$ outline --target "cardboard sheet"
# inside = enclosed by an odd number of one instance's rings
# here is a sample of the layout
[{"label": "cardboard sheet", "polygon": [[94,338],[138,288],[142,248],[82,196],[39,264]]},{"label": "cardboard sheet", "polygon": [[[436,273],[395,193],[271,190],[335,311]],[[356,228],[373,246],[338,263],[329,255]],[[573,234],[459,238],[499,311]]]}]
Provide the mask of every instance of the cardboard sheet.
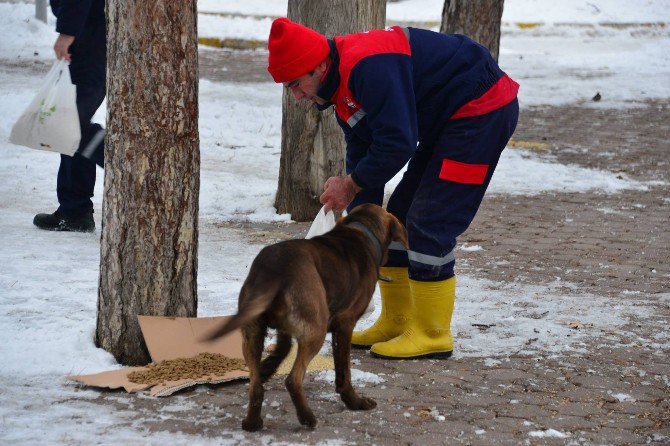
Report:
[{"label": "cardboard sheet", "polygon": [[176,318],[152,316],[138,316],[140,326],[146,344],[153,362],[157,363],[166,360],[192,357],[204,352],[218,353],[231,358],[238,358],[243,359],[242,344],[242,336],[240,331],[236,330],[212,342],[199,342],[199,338],[227,321],[231,316],[196,318]]},{"label": "cardboard sheet", "polygon": [[[230,316],[199,318],[179,318],[148,316],[138,316],[143,336],[153,362],[158,363],[166,360],[194,357],[201,353],[216,353],[232,358],[243,358],[241,332],[237,330],[211,343],[200,342],[198,338],[226,321]],[[154,386],[134,383],[128,380],[128,374],[132,372],[146,370],[146,367],[131,367],[88,375],[78,375],[68,376],[67,379],[91,386],[103,388],[116,389],[122,388],[131,393],[148,389],[151,396],[168,396],[180,390],[200,384],[217,384],[230,381],[248,379],[249,373],[245,370],[233,370],[221,376],[214,376],[198,379],[185,379],[162,383]],[[308,371],[332,370],[334,367],[332,358],[317,355],[308,367]],[[278,368],[277,375],[288,374],[295,359],[296,345]]]},{"label": "cardboard sheet", "polygon": [[150,387],[151,385],[134,383],[128,380],[128,374],[135,371],[142,371],[147,369],[144,367],[132,367],[111,371],[107,371],[89,375],[76,375],[68,376],[67,379],[91,386],[113,389],[124,388],[127,392],[132,393],[144,390]]},{"label": "cardboard sheet", "polygon": [[[230,316],[199,318],[179,318],[148,316],[138,316],[141,330],[152,360],[155,363],[172,359],[194,357],[201,353],[217,353],[232,358],[239,358],[243,360],[241,331],[237,330],[210,343],[199,342],[200,336],[226,321]],[[248,372],[244,370],[233,370],[221,376],[197,379],[186,379],[166,382],[155,386],[133,383],[128,380],[128,374],[134,371],[146,370],[146,367],[133,367],[87,375],[80,375],[68,376],[67,379],[91,386],[114,389],[122,388],[131,393],[148,389],[151,396],[168,396],[180,390],[200,384],[215,384],[248,378]]]}]

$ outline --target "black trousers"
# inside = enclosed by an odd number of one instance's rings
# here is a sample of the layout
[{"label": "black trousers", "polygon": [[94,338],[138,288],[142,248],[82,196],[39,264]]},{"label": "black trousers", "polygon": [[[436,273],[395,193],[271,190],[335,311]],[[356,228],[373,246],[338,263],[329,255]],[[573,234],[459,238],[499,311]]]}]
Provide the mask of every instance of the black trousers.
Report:
[{"label": "black trousers", "polygon": [[[57,180],[57,195],[59,203],[59,211],[66,216],[73,217],[92,211],[93,206],[91,198],[93,196],[96,178],[96,164],[104,168],[104,139],[100,139],[102,128],[99,124],[91,123],[91,119],[104,100],[106,91],[106,58],[105,31],[103,26],[101,29],[92,30],[76,40],[70,48],[72,59],[70,70],[72,80],[76,87],[76,99],[81,131],[81,140],[77,153],[73,156],[62,155]],[[94,146],[89,147],[93,139]],[[82,152],[88,155],[83,157]]]},{"label": "black trousers", "polygon": [[[456,238],[466,230],[474,218],[489,184],[503,150],[515,130],[519,113],[518,101],[516,99],[509,104],[485,115],[450,121],[431,146],[420,145],[410,161],[402,179],[392,194],[387,205],[387,210],[398,218],[407,228],[409,239],[409,251],[398,243],[392,243],[386,266],[409,267],[409,278],[422,281],[436,281],[446,279],[454,275]],[[363,190],[350,205],[350,209],[365,201],[382,205],[383,188]]]}]

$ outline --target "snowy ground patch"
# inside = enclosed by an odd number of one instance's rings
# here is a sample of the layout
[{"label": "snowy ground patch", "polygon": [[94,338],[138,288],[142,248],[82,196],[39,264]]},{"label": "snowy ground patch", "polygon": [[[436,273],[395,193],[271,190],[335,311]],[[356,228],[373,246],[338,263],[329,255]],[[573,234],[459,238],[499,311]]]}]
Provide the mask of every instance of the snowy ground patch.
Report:
[{"label": "snowy ground patch", "polygon": [[612,397],[616,398],[619,402],[635,402],[636,400],[635,398],[630,395],[623,393],[619,393],[615,394],[612,394]]},{"label": "snowy ground patch", "polygon": [[237,39],[263,41],[267,40],[272,21],[271,17],[255,17],[225,16],[213,15],[209,13],[202,13],[198,15],[198,31],[199,37],[205,37],[223,39]]},{"label": "snowy ground patch", "polygon": [[[503,21],[529,23],[600,23],[625,21],[630,22],[655,22],[670,19],[670,13],[664,0],[638,0],[634,2],[627,0],[565,0],[558,2],[551,0],[506,0],[503,13]],[[224,3],[218,0],[198,0],[198,10],[218,13],[269,16],[286,15],[288,0],[231,0]],[[387,20],[402,21],[420,21],[437,22],[441,21],[444,0],[400,0],[386,3]]]},{"label": "snowy ground patch", "polygon": [[137,412],[126,410],[115,410],[114,407],[97,404],[90,401],[98,398],[99,392],[91,390],[80,390],[51,375],[45,375],[28,380],[8,382],[0,376],[3,389],[0,399],[0,415],[3,421],[0,431],[0,440],[5,444],[32,445],[41,444],[86,445],[97,443],[102,444],[136,444],[207,445],[237,445],[245,438],[237,432],[224,431],[220,434],[233,439],[228,440],[221,438],[214,440],[195,435],[190,435],[181,433],[148,431],[146,422],[169,420],[164,413],[145,413],[138,417]]},{"label": "snowy ground patch", "polygon": [[[667,25],[670,20],[670,9],[664,0],[610,1],[570,0],[566,2],[510,0],[505,3],[501,39],[500,66],[522,85],[518,96],[522,106],[574,104],[600,108],[638,106],[646,101],[670,98],[670,32]],[[198,37],[267,41],[272,17],[286,15],[287,1],[258,0],[247,2],[219,2],[215,0],[199,0]],[[53,50],[55,18],[49,13],[48,23],[44,24],[34,19],[34,5],[21,3],[13,4],[0,3],[0,27],[13,30],[0,43],[0,59],[28,62],[36,60],[45,61],[53,59]],[[387,4],[387,21],[416,21],[421,26],[440,22],[443,0],[405,0]],[[596,94],[601,95],[598,102],[591,101]]]},{"label": "snowy ground patch", "polygon": [[[597,337],[617,342],[618,338],[610,336],[616,329],[630,322],[631,317],[645,318],[652,315],[653,310],[641,305],[631,306],[629,301],[619,301],[582,293],[577,286],[560,280],[541,286],[512,283],[506,284],[461,275],[457,277],[458,285],[452,327],[454,338],[454,357],[483,357],[499,359],[510,354],[523,354],[534,355],[538,352],[563,353],[570,351],[577,352],[586,352],[587,340]],[[368,317],[360,320],[357,325],[358,330],[369,327],[378,317],[381,311],[381,300],[377,289],[374,297],[376,308]],[[654,346],[659,354],[668,346],[667,340],[646,339],[640,341]]]},{"label": "snowy ground patch", "polygon": [[479,245],[469,245],[466,243],[461,245],[460,245],[459,249],[468,252],[473,252],[485,250]]},{"label": "snowy ground patch", "polygon": [[[367,372],[351,368],[351,381],[359,387],[365,387],[365,384],[379,384],[385,382],[385,379],[378,375],[373,373]],[[316,375],[315,380],[327,382],[333,384],[335,383],[335,370],[326,370],[320,372]]]},{"label": "snowy ground patch", "polygon": [[54,59],[53,45],[57,36],[55,29],[55,18],[49,10],[46,24],[35,18],[35,4],[17,3],[0,3],[0,28],[6,31],[5,36],[0,41],[0,59],[19,61]]},{"label": "snowy ground patch", "polygon": [[[569,26],[523,30],[502,31],[499,64],[509,75],[520,83],[519,100],[522,106],[579,104],[590,107],[606,108],[635,106],[649,100],[670,98],[670,83],[666,81],[670,76],[670,39],[665,27],[659,27],[660,34],[634,35],[631,30],[608,28],[574,28]],[[592,99],[597,95],[601,98],[597,102]]]},{"label": "snowy ground patch", "polygon": [[542,158],[532,151],[521,149],[512,149],[508,148],[503,153],[492,179],[487,193],[492,194],[525,195],[532,195],[542,192],[560,192],[564,193],[593,191],[594,190],[604,193],[616,193],[626,189],[635,189],[646,190],[647,186],[643,183],[628,178],[622,175],[574,165],[564,165]]},{"label": "snowy ground patch", "polygon": [[[670,97],[670,40],[667,25],[670,20],[670,14],[667,2],[638,0],[636,5],[624,0],[606,1],[569,0],[564,2],[509,0],[505,4],[501,37],[500,66],[521,84],[519,98],[522,106],[558,105],[575,103],[591,107],[626,107],[639,105],[645,101]],[[285,15],[287,2],[257,1],[245,8],[240,4],[224,5],[217,2],[200,0],[199,5],[201,13],[198,33],[204,37],[267,40],[271,24],[270,16]],[[439,0],[405,0],[387,4],[387,22],[415,22],[418,26],[438,30],[444,1]],[[213,15],[205,13],[228,11],[248,14],[252,7],[262,17],[241,17],[237,15]],[[591,100],[597,94],[601,95],[598,102]]]},{"label": "snowy ground patch", "polygon": [[[615,193],[628,189],[646,190],[649,186],[658,183],[654,182],[647,183],[634,180],[622,175],[600,170],[586,168],[576,165],[566,165],[560,164],[531,150],[512,148],[508,148],[503,151],[486,194],[525,195],[529,196],[547,192],[552,193],[564,193],[597,191],[601,193]],[[404,168],[387,185],[385,191],[387,198],[402,179]]]},{"label": "snowy ground patch", "polygon": [[201,79],[200,84],[200,107],[201,169],[201,194],[200,207],[202,217],[223,220],[274,221],[289,221],[289,215],[278,215],[274,207],[274,199],[278,177],[280,153],[281,119],[281,99],[282,89],[273,84],[266,83],[246,84],[219,84]]},{"label": "snowy ground patch", "polygon": [[527,434],[531,437],[542,438],[567,438],[568,435],[554,429],[548,429],[546,430],[535,431],[531,431]]}]

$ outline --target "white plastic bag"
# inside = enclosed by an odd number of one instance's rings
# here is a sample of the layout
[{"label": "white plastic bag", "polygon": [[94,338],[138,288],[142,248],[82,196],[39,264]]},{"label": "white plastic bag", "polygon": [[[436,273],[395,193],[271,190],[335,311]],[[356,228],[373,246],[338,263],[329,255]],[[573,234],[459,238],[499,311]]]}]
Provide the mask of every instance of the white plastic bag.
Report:
[{"label": "white plastic bag", "polygon": [[81,134],[76,102],[76,88],[71,81],[68,65],[65,60],[58,60],[48,73],[42,86],[37,94],[12,128],[9,142],[35,149],[57,152],[71,156],[76,152],[81,138]]},{"label": "white plastic bag", "polygon": [[321,235],[329,231],[335,227],[335,219],[334,214],[331,209],[326,215],[324,207],[322,207],[315,218],[305,238],[308,239]]}]

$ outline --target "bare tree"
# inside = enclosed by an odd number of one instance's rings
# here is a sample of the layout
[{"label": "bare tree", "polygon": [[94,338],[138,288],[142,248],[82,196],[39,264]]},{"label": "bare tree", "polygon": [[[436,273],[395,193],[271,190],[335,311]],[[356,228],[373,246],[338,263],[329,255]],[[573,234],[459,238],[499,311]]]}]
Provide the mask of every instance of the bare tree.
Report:
[{"label": "bare tree", "polygon": [[488,48],[495,60],[497,61],[499,52],[501,19],[503,11],[504,0],[445,0],[440,32],[448,34],[464,34]]},{"label": "bare tree", "polygon": [[[326,112],[320,113],[310,104],[298,104],[288,90],[283,93],[282,140],[279,181],[275,204],[279,213],[290,213],[296,221],[305,221],[313,219],[321,206],[318,200],[324,183],[328,177],[343,174],[345,145],[341,130],[334,117],[332,108]],[[327,2],[319,2],[307,0],[288,0],[288,18],[311,28],[329,37],[384,27],[386,4],[386,0],[334,0]]]},{"label": "bare tree", "polygon": [[107,0],[108,80],[108,108],[104,197],[96,345],[110,351],[119,362],[133,365],[147,363],[150,359],[143,342],[136,315],[196,316],[197,307],[197,259],[199,172],[197,25],[196,0],[147,2],[139,0]]}]

